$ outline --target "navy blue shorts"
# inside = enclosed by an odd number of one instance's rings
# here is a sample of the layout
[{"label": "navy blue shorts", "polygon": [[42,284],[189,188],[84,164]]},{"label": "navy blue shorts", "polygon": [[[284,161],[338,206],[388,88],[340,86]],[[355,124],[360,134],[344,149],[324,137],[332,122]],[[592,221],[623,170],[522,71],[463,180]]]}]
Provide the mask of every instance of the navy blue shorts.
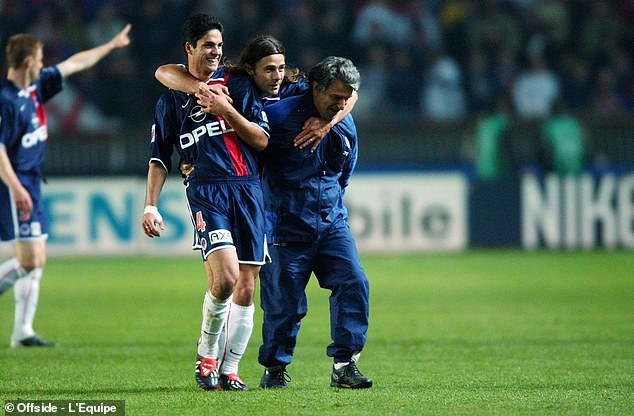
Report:
[{"label": "navy blue shorts", "polygon": [[192,249],[200,249],[202,257],[206,259],[211,252],[235,245],[239,262],[243,264],[262,265],[269,261],[265,235],[262,190],[257,177],[235,177],[221,182],[199,183],[190,182],[187,186],[186,192],[190,214],[194,230],[194,238]]},{"label": "navy blue shorts", "polygon": [[34,174],[17,173],[18,178],[30,195],[33,203],[33,210],[29,219],[22,221],[15,205],[10,191],[4,182],[0,181],[0,240],[5,242],[35,240],[43,239],[47,238],[47,222],[41,196],[41,176]]}]

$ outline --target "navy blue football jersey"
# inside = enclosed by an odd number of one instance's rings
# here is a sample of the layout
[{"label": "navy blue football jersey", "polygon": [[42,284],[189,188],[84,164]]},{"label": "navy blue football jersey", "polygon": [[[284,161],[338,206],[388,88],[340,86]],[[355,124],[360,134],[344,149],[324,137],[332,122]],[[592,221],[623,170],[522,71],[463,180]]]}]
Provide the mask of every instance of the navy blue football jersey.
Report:
[{"label": "navy blue football jersey", "polygon": [[6,79],[0,80],[0,141],[5,147],[15,172],[39,172],[40,168],[45,156],[46,143],[48,138],[46,115],[43,105],[46,102],[61,90],[63,86],[63,78],[57,67],[47,67],[42,70],[38,79],[26,90],[22,90],[10,81]]},{"label": "navy blue football jersey", "polygon": [[[195,164],[196,168],[188,179],[193,180],[201,175],[207,178],[224,178],[234,176],[256,176],[258,172],[258,152],[240,139],[228,122],[221,117],[203,112],[201,106],[197,104],[195,96],[170,89],[160,97],[156,107],[152,129],[150,161],[160,161],[168,172],[172,169],[171,158],[174,148],[178,153],[181,162]],[[208,83],[213,84],[219,83],[228,87],[234,106],[244,117],[259,126],[268,135],[268,122],[256,90],[248,76],[229,73],[221,66],[212,76]]]},{"label": "navy blue football jersey", "polygon": [[262,98],[264,105],[267,105],[278,101],[281,99],[304,94],[304,93],[310,89],[310,84],[307,78],[302,76],[296,82],[284,81],[281,85],[278,95],[274,96],[266,96]]}]

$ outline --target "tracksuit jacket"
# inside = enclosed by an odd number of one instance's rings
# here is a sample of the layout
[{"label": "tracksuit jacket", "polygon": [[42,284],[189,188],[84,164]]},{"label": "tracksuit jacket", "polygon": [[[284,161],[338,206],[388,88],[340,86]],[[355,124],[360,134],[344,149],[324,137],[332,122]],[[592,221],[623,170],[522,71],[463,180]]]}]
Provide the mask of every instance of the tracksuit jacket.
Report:
[{"label": "tracksuit jacket", "polygon": [[265,202],[267,240],[271,243],[296,242],[307,242],[314,241],[328,228],[341,221],[347,221],[348,213],[342,199],[347,185],[357,160],[358,150],[358,140],[353,118],[349,115],[333,127],[314,152],[310,154],[310,146],[300,150],[293,146],[293,140],[308,117],[319,115],[313,103],[311,92],[305,94],[287,98],[276,103],[267,105],[265,109],[271,130],[269,145],[262,154],[263,166],[262,182]]}]

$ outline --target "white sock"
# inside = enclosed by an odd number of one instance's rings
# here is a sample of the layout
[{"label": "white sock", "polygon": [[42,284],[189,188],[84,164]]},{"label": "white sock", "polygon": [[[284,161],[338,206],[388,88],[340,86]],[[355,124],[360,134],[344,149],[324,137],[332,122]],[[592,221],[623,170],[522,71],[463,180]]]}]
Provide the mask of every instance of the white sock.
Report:
[{"label": "white sock", "polygon": [[42,268],[35,268],[16,281],[14,286],[15,308],[13,339],[18,340],[34,335],[33,324],[38,302],[39,294],[40,282],[42,275]]},{"label": "white sock", "polygon": [[215,297],[208,291],[205,294],[202,313],[203,317],[202,321],[200,341],[198,345],[198,354],[204,357],[213,358],[218,358],[218,339],[225,322],[230,303],[230,298],[226,299],[219,299]]},{"label": "white sock", "polygon": [[221,358],[222,363],[219,372],[222,374],[237,374],[239,363],[247,347],[254,325],[254,305],[244,306],[232,303],[227,320],[226,329],[226,343]]},{"label": "white sock", "polygon": [[10,288],[15,284],[16,280],[25,275],[26,271],[22,267],[16,257],[6,261],[0,265],[0,294],[4,293],[4,292]]},{"label": "white sock", "polygon": [[232,303],[229,304],[229,309],[227,313],[227,317],[219,335],[218,340],[218,349],[219,355],[217,364],[219,369],[221,367],[223,362],[225,353],[224,353],[227,340],[227,329],[228,319],[231,314],[231,307]]},{"label": "white sock", "polygon": [[228,318],[231,313],[231,306],[233,303],[233,295],[229,298],[230,302],[229,307],[227,314],[227,317],[219,335],[218,340],[218,347],[219,355],[217,364],[219,369],[220,368],[224,359],[224,353],[227,340],[227,330]]},{"label": "white sock", "polygon": [[[338,370],[343,367],[344,367],[349,364],[350,364],[350,361],[346,362],[342,362],[334,363],[334,367],[337,371]],[[360,351],[355,353],[354,353],[352,357],[351,356],[351,361],[356,363],[360,357]]]}]

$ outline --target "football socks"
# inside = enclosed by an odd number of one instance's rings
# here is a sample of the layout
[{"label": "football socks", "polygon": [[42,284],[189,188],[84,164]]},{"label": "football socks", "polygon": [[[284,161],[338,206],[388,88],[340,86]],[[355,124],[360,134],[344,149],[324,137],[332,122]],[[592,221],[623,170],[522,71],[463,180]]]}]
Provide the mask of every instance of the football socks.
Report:
[{"label": "football socks", "polygon": [[230,299],[219,299],[215,297],[207,291],[204,298],[202,314],[203,315],[200,340],[198,346],[198,354],[204,357],[214,358],[218,358],[218,339],[225,322],[230,303]]},{"label": "football socks", "polygon": [[220,374],[237,374],[239,363],[247,347],[254,325],[254,305],[244,306],[232,303],[228,314],[226,326],[226,342],[223,351],[221,351],[221,361]]},{"label": "football socks", "polygon": [[0,265],[0,294],[3,293],[14,285],[17,279],[18,279],[26,274],[26,272],[15,257],[6,261]]},{"label": "football socks", "polygon": [[14,285],[15,309],[13,339],[17,341],[34,335],[33,326],[33,322],[37,307],[39,295],[40,282],[42,275],[42,268],[35,268],[16,281]]}]

